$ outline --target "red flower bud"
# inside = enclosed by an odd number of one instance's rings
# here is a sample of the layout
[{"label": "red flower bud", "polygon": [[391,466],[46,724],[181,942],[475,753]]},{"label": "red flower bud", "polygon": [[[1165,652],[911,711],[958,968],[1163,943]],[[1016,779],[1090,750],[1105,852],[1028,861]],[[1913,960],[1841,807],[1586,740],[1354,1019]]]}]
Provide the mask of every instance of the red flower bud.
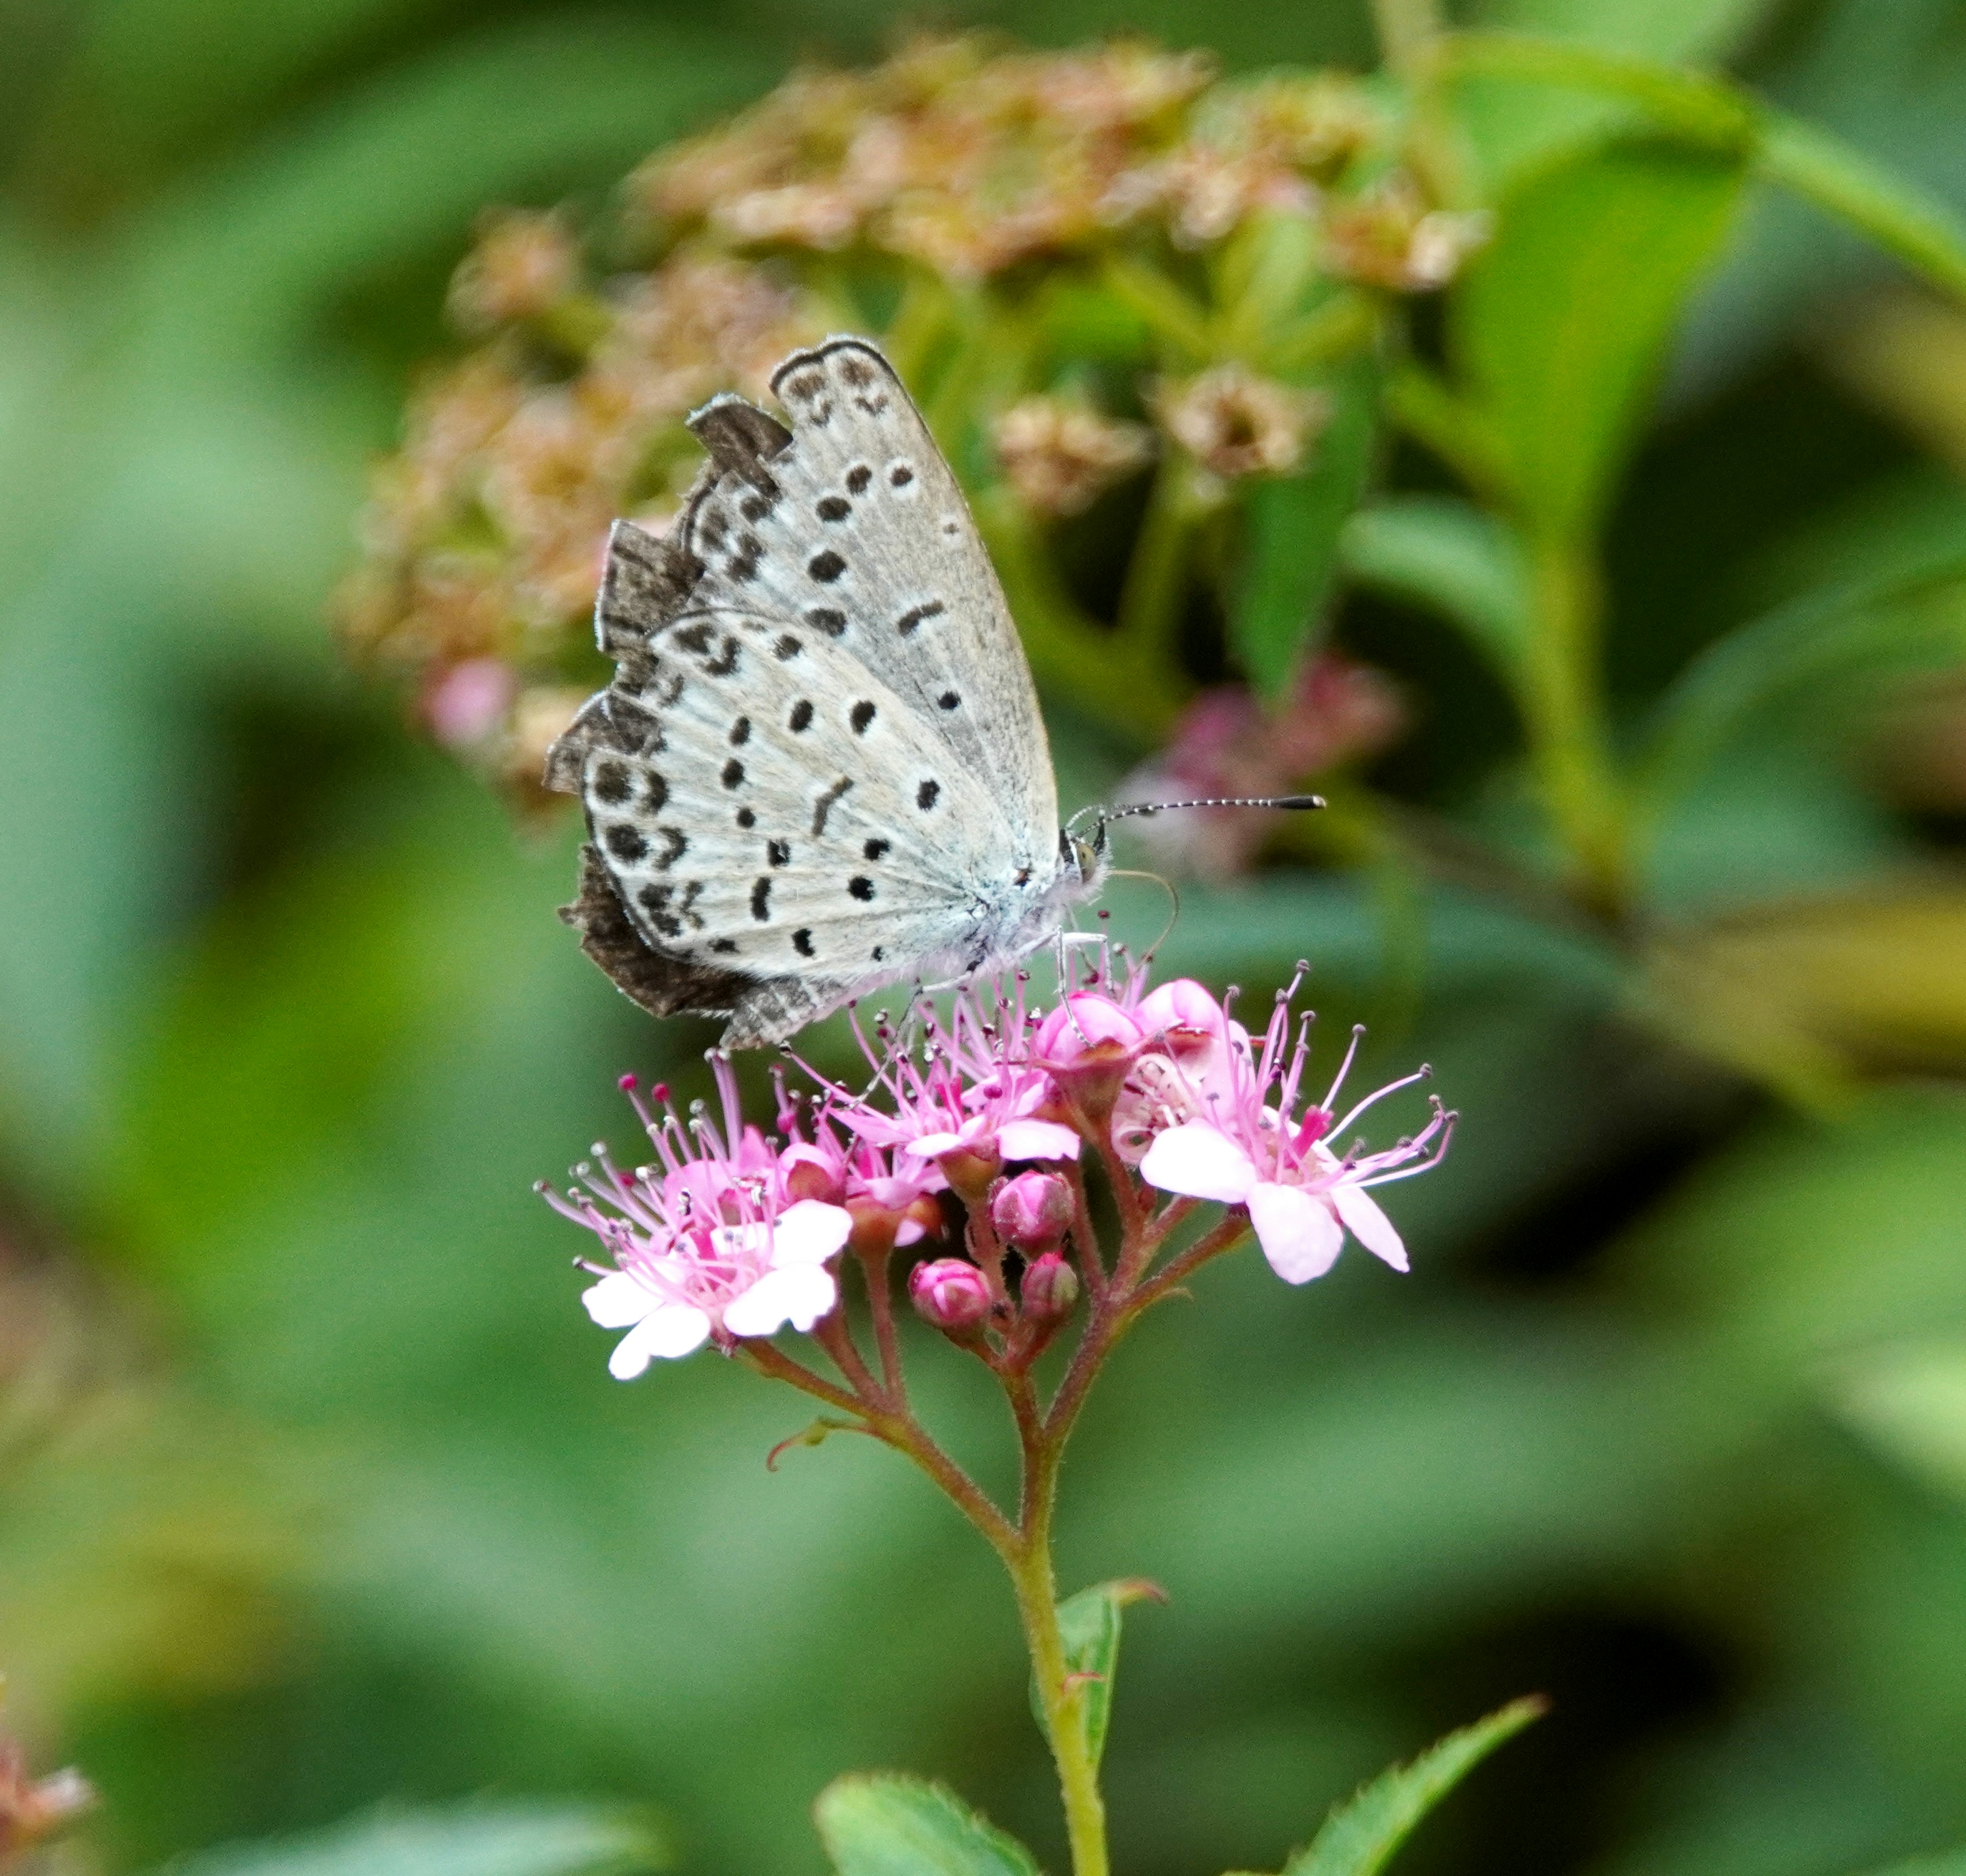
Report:
[{"label": "red flower bud", "polygon": [[1058,1252],[1052,1250],[1036,1257],[1025,1269],[1020,1285],[1020,1310],[1027,1320],[1040,1323],[1054,1322],[1069,1314],[1081,1292],[1078,1277],[1069,1263]]},{"label": "red flower bud", "polygon": [[990,1314],[994,1298],[982,1271],[959,1259],[940,1259],[918,1265],[910,1275],[909,1291],[915,1308],[926,1321],[946,1333],[959,1333],[971,1330]]},{"label": "red flower bud", "polygon": [[1055,1249],[1073,1220],[1074,1205],[1070,1189],[1062,1178],[1051,1174],[1029,1171],[998,1186],[991,1203],[991,1220],[1000,1239],[1023,1251],[1032,1252]]}]

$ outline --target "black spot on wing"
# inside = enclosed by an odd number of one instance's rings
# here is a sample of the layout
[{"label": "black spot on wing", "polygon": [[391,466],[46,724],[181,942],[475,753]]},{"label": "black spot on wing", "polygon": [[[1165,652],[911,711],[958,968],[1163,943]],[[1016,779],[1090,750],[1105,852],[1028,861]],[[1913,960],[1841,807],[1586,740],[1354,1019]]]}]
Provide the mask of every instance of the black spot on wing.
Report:
[{"label": "black spot on wing", "polygon": [[722,785],[727,790],[736,788],[744,782],[746,772],[743,763],[733,757],[725,763],[719,776]]},{"label": "black spot on wing", "polygon": [[633,791],[633,774],[627,765],[618,761],[604,760],[595,766],[591,790],[596,799],[609,806],[617,806],[627,802]]},{"label": "black spot on wing", "polygon": [[807,609],[804,617],[809,624],[831,637],[838,638],[845,633],[848,623],[845,613],[836,608],[827,607],[815,607]]},{"label": "black spot on wing", "polygon": [[815,955],[811,928],[801,927],[794,931],[792,935],[792,943],[794,949],[802,957],[811,958]]},{"label": "black spot on wing", "polygon": [[923,781],[918,788],[916,798],[918,808],[924,812],[934,807],[939,795],[941,785],[933,778]]},{"label": "black spot on wing", "polygon": [[769,918],[769,902],[772,883],[770,875],[759,875],[753,884],[749,900],[751,915],[757,922],[766,922]]},{"label": "black spot on wing", "polygon": [[849,894],[858,901],[871,901],[875,895],[875,884],[872,878],[865,875],[856,875],[849,878],[846,887]]},{"label": "black spot on wing", "polygon": [[816,504],[816,513],[823,522],[837,523],[847,520],[852,512],[852,504],[847,499],[837,495],[828,495],[820,499]]},{"label": "black spot on wing", "polygon": [[865,492],[872,481],[873,471],[869,465],[860,463],[850,467],[844,479],[849,494],[857,496]]},{"label": "black spot on wing", "polygon": [[874,721],[877,714],[876,707],[872,701],[864,699],[856,702],[849,713],[849,722],[855,733],[863,736]]},{"label": "black spot on wing", "polygon": [[809,699],[801,698],[795,701],[789,714],[788,720],[788,728],[794,733],[802,733],[808,728],[813,720],[814,713],[814,706]]},{"label": "black spot on wing", "polygon": [[629,864],[638,863],[649,852],[649,843],[644,835],[632,824],[624,822],[609,826],[604,838],[608,851],[619,861]]},{"label": "black spot on wing", "polygon": [[816,554],[809,560],[807,570],[810,576],[817,582],[830,584],[837,580],[846,569],[846,562],[840,555],[830,549]]},{"label": "black spot on wing", "polygon": [[815,804],[811,831],[815,839],[823,835],[827,819],[833,806],[853,786],[850,778],[843,777],[819,797]]}]

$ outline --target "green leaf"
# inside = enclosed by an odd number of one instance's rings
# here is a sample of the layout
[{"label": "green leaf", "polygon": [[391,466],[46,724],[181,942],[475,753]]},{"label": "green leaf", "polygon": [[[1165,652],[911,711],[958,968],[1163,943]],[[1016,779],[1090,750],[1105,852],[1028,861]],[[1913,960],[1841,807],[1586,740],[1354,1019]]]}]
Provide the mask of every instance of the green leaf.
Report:
[{"label": "green leaf", "polygon": [[1287,1862],[1282,1876],[1376,1876],[1424,1816],[1485,1756],[1545,1712],[1547,1704],[1537,1696],[1516,1700],[1475,1724],[1450,1734],[1411,1764],[1387,1771],[1333,1810],[1313,1842]]},{"label": "green leaf", "polygon": [[[1121,1610],[1129,1604],[1143,1600],[1165,1600],[1165,1592],[1155,1584],[1142,1578],[1126,1578],[1099,1584],[1076,1594],[1059,1605],[1058,1613],[1068,1677],[1077,1678],[1079,1691],[1078,1716],[1094,1768],[1100,1762],[1108,1728],[1121,1630]],[[1041,1729],[1047,1729],[1043,1701],[1034,1676],[1031,1687],[1031,1704]]]},{"label": "green leaf", "polygon": [[1809,686],[1840,686],[1845,701],[1870,700],[1875,679],[1913,669],[1946,669],[1966,657],[1966,558],[1955,548],[1933,553],[1921,565],[1891,569],[1877,578],[1806,594],[1724,636],[1687,666],[1654,711],[1642,785],[1653,812],[1686,788],[1744,724],[1775,697]]},{"label": "green leaf", "polygon": [[1693,286],[1716,256],[1740,196],[1742,166],[1730,156],[1647,147],[1610,147],[1536,174],[1504,200],[1494,240],[1468,269],[1451,305],[1451,344],[1475,401],[1492,422],[1513,495],[1528,525],[1561,538],[1577,538],[1593,530],[1630,443],[1674,321]]},{"label": "green leaf", "polygon": [[272,1842],[212,1852],[170,1865],[170,1876],[629,1876],[666,1867],[671,1858],[661,1835],[644,1815],[615,1807],[524,1803],[503,1803],[371,1816],[324,1832]]},{"label": "green leaf", "polygon": [[1339,539],[1340,563],[1348,579],[1367,588],[1426,608],[1461,627],[1507,684],[1515,688],[1524,673],[1529,639],[1527,575],[1520,543],[1504,523],[1470,504],[1447,496],[1401,496],[1358,510],[1347,520]]},{"label": "green leaf", "polygon": [[1832,1404],[1839,1416],[1871,1444],[1908,1470],[1951,1496],[1966,1500],[1966,1339],[1955,1336],[1896,1343],[1848,1359],[1829,1387]]},{"label": "green leaf", "polygon": [[972,1811],[944,1787],[904,1774],[880,1773],[847,1775],[829,1785],[815,1803],[815,1818],[821,1838],[840,1876],[1038,1876],[1036,1864],[1024,1847]]},{"label": "green leaf", "polygon": [[1255,686],[1273,698],[1284,692],[1317,629],[1336,579],[1339,531],[1360,501],[1374,457],[1379,373],[1373,363],[1361,358],[1331,374],[1319,387],[1331,400],[1331,414],[1303,473],[1255,480],[1243,498],[1246,540],[1242,576],[1230,623],[1233,646]]},{"label": "green leaf", "polygon": [[1942,1852],[1890,1865],[1885,1869],[1872,1872],[1871,1876],[1966,1876],[1966,1849],[1948,1852]]}]

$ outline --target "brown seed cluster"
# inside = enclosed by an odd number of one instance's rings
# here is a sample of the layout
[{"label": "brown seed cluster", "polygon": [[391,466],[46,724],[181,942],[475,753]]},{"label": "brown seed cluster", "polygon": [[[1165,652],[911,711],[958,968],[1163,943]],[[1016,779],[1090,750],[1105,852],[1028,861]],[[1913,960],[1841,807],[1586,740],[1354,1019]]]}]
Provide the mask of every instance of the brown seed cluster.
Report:
[{"label": "brown seed cluster", "polygon": [[[487,216],[450,288],[451,318],[473,348],[417,388],[401,449],[376,470],[360,561],[338,605],[349,645],[368,662],[410,678],[423,727],[438,741],[536,801],[537,756],[579,693],[601,677],[588,626],[608,524],[623,515],[659,529],[674,513],[701,459],[682,419],[720,390],[763,398],[769,370],[788,352],[835,330],[879,330],[875,308],[899,305],[893,343],[920,359],[924,305],[991,321],[1020,333],[1053,285],[1097,306],[1086,331],[1134,330],[1100,271],[1114,257],[1191,298],[1193,270],[1290,229],[1291,305],[1332,280],[1406,293],[1439,285],[1481,233],[1474,222],[1435,208],[1398,163],[1399,127],[1382,95],[1352,78],[1315,72],[1219,82],[1206,56],[1124,42],[1059,54],[1020,52],[967,35],[920,38],[871,69],[802,71],[722,127],[653,156],[628,179],[611,249],[639,253],[640,264],[605,279],[562,214],[505,211]],[[975,453],[1036,515],[1071,515],[1151,458],[1156,428],[1223,484],[1310,462],[1323,401],[1248,364],[1213,363],[1190,343],[1155,389],[1154,342],[1123,372],[1049,335],[1003,350],[1013,368],[958,373],[958,401],[930,414],[948,435],[976,434],[994,448]],[[1219,356],[1251,357],[1246,333]]]},{"label": "brown seed cluster", "polygon": [[1023,398],[1003,413],[993,427],[993,442],[1005,478],[1028,508],[1043,515],[1056,517],[1081,513],[1106,488],[1145,465],[1153,453],[1152,432],[1145,425],[1110,421],[1084,402],[1039,395]]},{"label": "brown seed cluster", "polygon": [[1320,394],[1284,385],[1233,363],[1211,369],[1184,382],[1161,386],[1153,401],[1165,430],[1204,469],[1226,481],[1254,474],[1284,474],[1297,469],[1329,413],[1329,401]]}]

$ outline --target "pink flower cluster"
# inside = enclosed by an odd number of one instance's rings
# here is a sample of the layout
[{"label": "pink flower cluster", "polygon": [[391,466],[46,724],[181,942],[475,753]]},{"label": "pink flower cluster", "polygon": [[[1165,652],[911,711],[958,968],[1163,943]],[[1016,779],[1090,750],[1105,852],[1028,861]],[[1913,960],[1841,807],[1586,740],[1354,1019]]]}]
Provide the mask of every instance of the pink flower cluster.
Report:
[{"label": "pink flower cluster", "polygon": [[[878,1256],[941,1231],[943,1192],[952,1191],[1027,1259],[1026,1291],[1036,1272],[1040,1314],[1068,1311],[1079,1288],[1061,1251],[1070,1224],[1065,1188],[1056,1178],[1004,1176],[1015,1163],[1075,1162],[1089,1145],[1114,1177],[1177,1199],[1242,1207],[1269,1264],[1292,1285],[1325,1274],[1349,1234],[1395,1270],[1408,1267],[1401,1239],[1370,1189],[1427,1170],[1445,1155],[1454,1119],[1436,1101],[1420,1132],[1375,1153],[1336,1143],[1379,1100],[1424,1078],[1426,1069],[1374,1091],[1340,1116],[1337,1098],[1358,1047],[1357,1032],[1329,1088],[1310,1099],[1310,1017],[1291,1017],[1303,966],[1257,1037],[1199,982],[1182,978],[1149,989],[1143,969],[1117,972],[1104,946],[1091,973],[1047,1012],[1026,1007],[1023,984],[964,990],[945,1017],[925,1000],[898,1030],[881,1020],[862,1042],[872,1078],[859,1093],[811,1073],[817,1093],[795,1097],[779,1079],[776,1135],[743,1121],[730,1062],[712,1054],[723,1121],[698,1107],[685,1120],[659,1087],[651,1105],[624,1078],[656,1156],[624,1171],[598,1145],[566,1194],[539,1188],[557,1210],[594,1233],[610,1255],[583,1300],[597,1324],[627,1330],[609,1364],[619,1378],[637,1376],[655,1359],[820,1323],[840,1301],[830,1261],[845,1248]],[[950,1314],[970,1266],[946,1257],[919,1268],[914,1294],[932,1321]]]}]

